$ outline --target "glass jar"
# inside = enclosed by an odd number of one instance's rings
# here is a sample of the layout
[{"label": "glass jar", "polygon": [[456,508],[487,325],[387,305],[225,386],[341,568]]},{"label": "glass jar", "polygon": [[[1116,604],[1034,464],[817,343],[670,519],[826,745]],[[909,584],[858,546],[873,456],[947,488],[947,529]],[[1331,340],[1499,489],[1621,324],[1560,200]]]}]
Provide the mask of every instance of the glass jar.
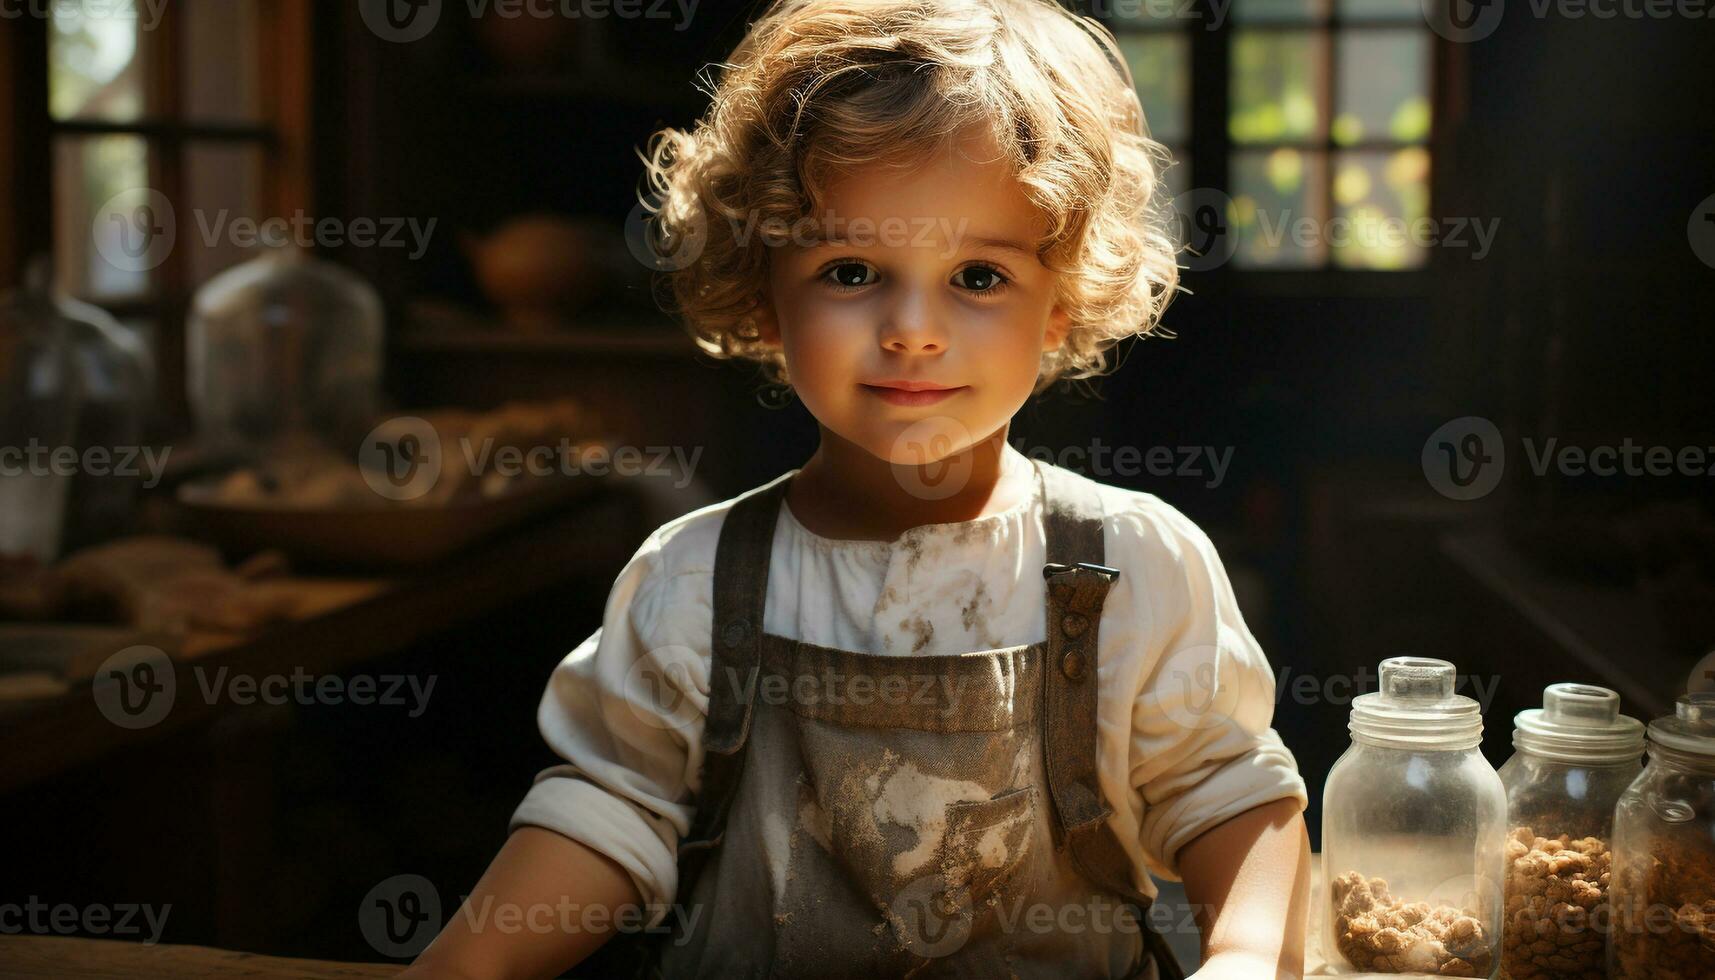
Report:
[{"label": "glass jar", "polygon": [[261,255],[214,276],[195,292],[187,325],[188,395],[200,436],[207,445],[224,449],[265,449],[280,445],[328,445],[339,449],[354,448],[378,410],[383,338],[383,308],[377,292],[357,275],[337,265],[307,256],[295,245],[270,246]]},{"label": "glass jar", "polygon": [[50,263],[39,259],[29,266],[19,289],[0,300],[0,453],[0,556],[26,556],[44,563],[62,553],[122,533],[129,526],[137,489],[147,475],[140,443],[152,397],[153,364],[142,341],[103,310],[64,295],[54,288]]},{"label": "glass jar", "polygon": [[1715,693],[1703,692],[1679,697],[1674,716],[1657,719],[1648,726],[1648,765],[1621,796],[1615,813],[1611,893],[1614,921],[1609,963],[1612,977],[1622,980],[1703,980],[1715,976]]},{"label": "glass jar", "polygon": [[1479,703],[1456,693],[1456,667],[1444,660],[1404,657],[1381,662],[1379,691],[1354,698],[1349,725],[1353,743],[1332,768],[1325,785],[1322,852],[1325,892],[1323,941],[1326,960],[1334,973],[1427,973],[1432,975],[1492,978],[1498,966],[1507,797],[1499,776],[1481,753],[1482,719]]},{"label": "glass jar", "polygon": [[1613,816],[1618,799],[1643,768],[1644,725],[1620,713],[1620,695],[1606,688],[1562,682],[1545,688],[1542,707],[1517,714],[1513,740],[1516,752],[1499,771],[1508,799],[1507,869],[1501,978],[1505,980],[1606,980],[1606,937],[1609,930],[1608,889]]}]

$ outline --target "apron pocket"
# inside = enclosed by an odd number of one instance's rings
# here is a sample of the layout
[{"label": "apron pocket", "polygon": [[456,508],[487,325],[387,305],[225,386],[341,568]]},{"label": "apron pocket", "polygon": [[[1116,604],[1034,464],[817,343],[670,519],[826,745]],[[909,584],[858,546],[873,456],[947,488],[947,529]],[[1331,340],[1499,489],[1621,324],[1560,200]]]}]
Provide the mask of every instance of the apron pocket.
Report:
[{"label": "apron pocket", "polygon": [[1027,786],[984,801],[960,801],[947,807],[947,827],[938,849],[936,865],[950,889],[952,900],[964,903],[977,915],[1015,895],[1021,870],[1027,865],[1034,836],[1037,806],[1035,786]]}]

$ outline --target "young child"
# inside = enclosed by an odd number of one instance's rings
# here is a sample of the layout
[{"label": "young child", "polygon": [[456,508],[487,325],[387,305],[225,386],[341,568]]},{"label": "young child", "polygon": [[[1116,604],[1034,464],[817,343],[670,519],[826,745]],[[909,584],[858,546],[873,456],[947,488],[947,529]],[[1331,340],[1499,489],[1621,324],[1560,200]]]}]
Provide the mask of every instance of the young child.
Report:
[{"label": "young child", "polygon": [[[1274,680],[1207,536],[1165,502],[1030,460],[1008,444],[1009,418],[1053,380],[1095,375],[1115,340],[1152,329],[1177,280],[1171,241],[1153,217],[1160,161],[1111,33],[1044,0],[783,0],[757,20],[722,72],[707,116],[692,130],[659,133],[648,158],[661,243],[678,251],[670,279],[686,322],[709,351],[762,361],[818,419],[821,445],[800,469],[657,529],[618,576],[599,628],[558,665],[539,708],[542,734],[567,763],[543,772],[514,815],[510,838],[466,903],[487,916],[454,915],[411,976],[548,977],[579,962],[616,933],[671,932],[646,947],[650,968],[662,977],[1180,977],[1156,927],[1184,928],[1189,914],[1142,914],[1156,891],[1148,873],[1183,879],[1203,937],[1202,980],[1260,980],[1301,975],[1310,853],[1301,818],[1306,788],[1271,724]],[[494,929],[505,906],[542,928]]]}]

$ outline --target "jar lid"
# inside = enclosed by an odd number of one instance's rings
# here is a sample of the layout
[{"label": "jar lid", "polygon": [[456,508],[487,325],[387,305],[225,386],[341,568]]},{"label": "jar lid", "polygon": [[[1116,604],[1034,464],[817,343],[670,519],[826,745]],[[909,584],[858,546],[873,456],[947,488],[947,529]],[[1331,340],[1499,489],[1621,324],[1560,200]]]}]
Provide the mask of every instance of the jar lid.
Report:
[{"label": "jar lid", "polygon": [[1433,658],[1395,657],[1381,662],[1379,691],[1354,698],[1348,727],[1354,735],[1373,741],[1433,749],[1470,748],[1480,743],[1483,724],[1480,705],[1472,698],[1456,694],[1457,670],[1453,663]]},{"label": "jar lid", "polygon": [[1516,716],[1513,743],[1518,750],[1562,762],[1603,764],[1636,761],[1643,754],[1645,727],[1640,720],[1620,714],[1621,700],[1615,691],[1597,686],[1574,683],[1555,683],[1544,689],[1543,708],[1524,710]]},{"label": "jar lid", "polygon": [[1675,716],[1659,718],[1649,724],[1648,734],[1650,742],[1671,749],[1699,755],[1715,756],[1715,692],[1700,692],[1680,696],[1675,703]]}]

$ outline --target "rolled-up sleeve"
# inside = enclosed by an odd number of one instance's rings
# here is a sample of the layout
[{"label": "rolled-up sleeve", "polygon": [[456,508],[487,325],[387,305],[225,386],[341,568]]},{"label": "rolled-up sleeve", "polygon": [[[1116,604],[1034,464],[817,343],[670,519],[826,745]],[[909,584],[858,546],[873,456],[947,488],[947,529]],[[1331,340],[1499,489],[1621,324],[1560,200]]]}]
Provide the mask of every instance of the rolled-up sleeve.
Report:
[{"label": "rolled-up sleeve", "polygon": [[554,669],[538,709],[538,726],[549,747],[566,761],[541,772],[510,820],[510,830],[529,824],[560,833],[611,858],[628,872],[651,913],[650,926],[663,920],[677,891],[676,844],[688,830],[701,760],[701,737],[707,701],[707,638],[711,616],[705,575],[666,573],[654,538],[650,539],[621,571],[609,595],[600,628],[571,651]]},{"label": "rolled-up sleeve", "polygon": [[1208,537],[1181,513],[1151,497],[1148,505],[1127,516],[1134,526],[1119,531],[1136,539],[1135,563],[1143,573],[1133,581],[1135,604],[1145,612],[1136,650],[1138,687],[1131,711],[1131,785],[1142,797],[1139,837],[1144,859],[1155,873],[1177,881],[1179,849],[1202,833],[1247,810],[1281,799],[1294,799],[1301,810],[1309,800],[1294,757],[1271,726],[1277,685],[1269,661],[1244,623],[1230,581]]}]

